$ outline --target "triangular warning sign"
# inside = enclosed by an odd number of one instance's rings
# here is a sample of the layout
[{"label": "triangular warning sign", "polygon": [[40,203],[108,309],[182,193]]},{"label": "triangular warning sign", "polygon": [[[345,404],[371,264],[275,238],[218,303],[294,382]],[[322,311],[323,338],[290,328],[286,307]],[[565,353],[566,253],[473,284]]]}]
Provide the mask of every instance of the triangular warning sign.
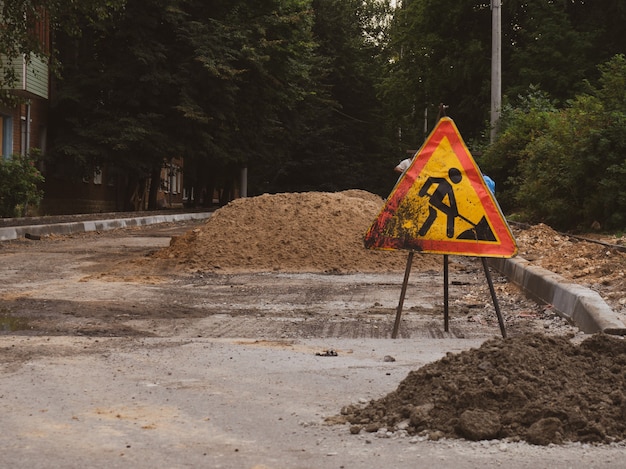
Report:
[{"label": "triangular warning sign", "polygon": [[395,186],[378,216],[364,237],[365,247],[372,249],[404,249],[429,253],[453,254],[489,257],[513,257],[518,252],[515,240],[495,198],[487,187],[483,176],[462,139],[456,126],[450,118],[444,117],[438,123],[422,147],[415,156],[410,166]]}]

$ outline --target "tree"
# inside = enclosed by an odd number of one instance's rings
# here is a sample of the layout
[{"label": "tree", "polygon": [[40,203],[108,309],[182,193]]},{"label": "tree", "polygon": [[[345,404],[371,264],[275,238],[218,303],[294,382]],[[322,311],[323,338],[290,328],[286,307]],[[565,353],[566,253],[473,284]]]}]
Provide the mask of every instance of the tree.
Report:
[{"label": "tree", "polygon": [[[391,33],[391,43],[396,54],[390,64],[384,92],[407,145],[421,144],[424,136],[424,110],[428,111],[428,127],[432,128],[439,102],[449,105],[449,113],[468,142],[484,138],[490,103],[491,17],[489,2],[481,0],[410,0],[395,12]],[[593,79],[597,77],[597,65],[624,51],[626,45],[621,26],[626,20],[626,5],[620,0],[607,0],[600,6],[595,2],[580,0],[557,1],[549,0],[526,1],[512,0],[502,4],[502,52],[503,96],[513,103],[517,97],[526,95],[530,86],[539,87],[562,105],[582,90],[583,78]]]},{"label": "tree", "polygon": [[92,171],[94,166],[107,165],[137,181],[157,171],[164,160],[178,155],[185,157],[185,182],[212,195],[214,187],[222,187],[222,203],[232,198],[230,183],[242,167],[250,168],[250,193],[296,190],[334,190],[355,187],[371,188],[384,186],[381,166],[392,176],[391,165],[381,161],[391,154],[376,89],[384,60],[380,53],[381,23],[371,19],[386,12],[376,0],[319,2],[304,0],[265,0],[261,2],[180,0],[128,0],[124,8],[115,15],[95,23],[85,21],[80,42],[68,34],[58,37],[64,77],[56,83],[50,169],[74,166],[77,178]]},{"label": "tree", "polygon": [[156,190],[160,181],[160,170],[164,161],[179,153],[179,142],[171,137],[172,116],[177,99],[177,88],[174,75],[176,64],[168,47],[174,38],[168,8],[176,4],[168,0],[128,0],[123,8],[115,14],[92,24],[86,18],[81,38],[60,34],[57,42],[63,67],[63,79],[55,83],[52,105],[51,146],[48,156],[50,171],[65,172],[73,168],[75,180],[93,172],[95,168],[106,166],[120,175],[119,181],[126,180],[126,201],[141,182],[151,178],[149,208],[156,208]]},{"label": "tree", "polygon": [[395,54],[389,65],[383,94],[391,106],[405,147],[416,149],[420,147],[428,131],[432,129],[438,115],[438,109],[440,102],[449,106],[449,113],[467,140],[480,134],[488,117],[490,90],[489,86],[490,68],[490,12],[488,3],[477,1],[439,0],[412,0],[396,10],[392,23],[390,44]]},{"label": "tree", "polygon": [[81,42],[65,35],[59,45],[64,65],[64,79],[59,83],[53,107],[56,124],[50,153],[57,167],[71,165],[81,173],[90,172],[92,167],[105,164],[118,167],[120,174],[131,174],[134,182],[156,173],[164,161],[174,156],[184,156],[188,166],[187,179],[212,193],[215,178],[226,173],[230,181],[234,172],[244,165],[265,168],[287,158],[293,142],[301,136],[298,126],[300,104],[316,92],[311,79],[314,45],[311,40],[312,17],[308,2],[300,0],[269,0],[252,5],[248,2],[214,1],[209,4],[195,0],[128,0],[125,8],[114,17],[86,27]]},{"label": "tree", "polygon": [[206,9],[204,2],[197,2],[191,11],[194,21],[181,26],[181,45],[188,55],[181,67],[183,98],[181,107],[190,124],[187,130],[202,138],[196,139],[190,137],[188,141],[196,142],[187,153],[204,185],[212,191],[212,179],[223,174],[232,177],[233,170],[247,165],[250,169],[252,191],[272,190],[274,182],[284,169],[291,155],[292,145],[303,137],[304,103],[318,92],[315,82],[315,46],[311,31],[313,14],[308,1],[296,0],[275,0],[252,4],[245,2],[216,2],[217,9]]},{"label": "tree", "polygon": [[337,190],[359,187],[383,194],[387,194],[394,179],[392,170],[397,153],[384,117],[384,107],[377,93],[386,60],[383,44],[385,40],[385,20],[389,10],[378,1],[340,0],[325,1],[313,0],[312,5],[315,14],[314,37],[318,45],[317,52],[316,82],[319,89],[303,103],[304,120],[302,138],[293,149],[293,156],[285,168],[281,179],[276,182],[282,190]]},{"label": "tree", "polygon": [[623,55],[619,55],[598,67],[601,76],[593,86],[588,82],[582,84],[588,91],[579,94],[561,109],[552,106],[543,95],[533,94],[525,101],[530,105],[506,110],[501,133],[495,143],[487,149],[481,160],[484,169],[502,181],[503,190],[498,192],[498,198],[506,210],[518,213],[529,222],[544,222],[561,229],[587,229],[598,222],[604,229],[623,229],[626,222],[626,191],[623,187],[623,179],[626,174],[624,155],[626,151],[626,60]]},{"label": "tree", "polygon": [[570,5],[581,2],[562,2],[542,1],[528,2],[521,0],[515,0],[510,2],[504,2],[503,9],[504,38],[503,79],[505,94],[514,97],[527,91],[530,86],[538,87],[562,103],[582,90],[581,85],[584,78],[590,76],[590,72],[595,70],[599,57],[593,55],[595,36],[573,22]]},{"label": "tree", "polygon": [[86,0],[78,2],[70,0],[13,0],[0,2],[0,49],[3,55],[4,66],[0,75],[0,89],[12,89],[16,77],[10,64],[13,60],[24,55],[28,57],[34,55],[46,60],[54,57],[54,49],[50,49],[47,41],[42,42],[33,32],[37,22],[48,23],[53,33],[61,31],[76,36],[80,36],[80,23],[86,19],[90,21],[98,21],[109,16],[114,11],[122,6],[125,0]]}]

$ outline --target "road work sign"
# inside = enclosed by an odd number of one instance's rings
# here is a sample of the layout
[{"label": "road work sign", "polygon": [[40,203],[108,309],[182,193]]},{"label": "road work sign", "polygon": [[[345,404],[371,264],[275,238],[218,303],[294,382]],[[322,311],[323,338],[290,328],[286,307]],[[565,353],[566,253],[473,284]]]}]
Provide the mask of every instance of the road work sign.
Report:
[{"label": "road work sign", "polygon": [[517,247],[509,227],[492,192],[488,189],[482,174],[462,139],[456,126],[450,118],[444,117],[438,123],[392,191],[380,213],[366,234],[364,241],[366,248],[394,250],[403,249],[420,252],[508,258],[517,254]]}]

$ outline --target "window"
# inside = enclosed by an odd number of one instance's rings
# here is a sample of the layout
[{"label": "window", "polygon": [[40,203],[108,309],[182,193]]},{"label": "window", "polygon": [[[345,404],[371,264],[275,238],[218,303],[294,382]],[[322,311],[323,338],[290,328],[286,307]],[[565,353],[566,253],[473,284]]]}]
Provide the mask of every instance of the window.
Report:
[{"label": "window", "polygon": [[0,114],[0,149],[1,153],[4,158],[8,158],[13,152],[13,138],[12,120],[11,116]]},{"label": "window", "polygon": [[179,165],[172,164],[166,164],[161,171],[161,188],[164,192],[168,193],[177,194],[181,192],[182,186],[182,172]]},{"label": "window", "polygon": [[95,185],[101,185],[102,183],[102,171],[100,167],[98,166],[96,166],[94,170],[94,176],[93,181]]}]

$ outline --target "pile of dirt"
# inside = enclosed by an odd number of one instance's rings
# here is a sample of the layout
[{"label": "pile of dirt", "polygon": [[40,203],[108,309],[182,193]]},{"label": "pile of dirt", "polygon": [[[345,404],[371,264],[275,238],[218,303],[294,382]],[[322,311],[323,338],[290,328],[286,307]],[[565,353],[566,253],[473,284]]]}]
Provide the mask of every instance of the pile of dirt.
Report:
[{"label": "pile of dirt", "polygon": [[[273,271],[296,272],[333,272],[338,273],[403,271],[406,265],[406,252],[366,250],[363,245],[363,237],[385,202],[381,197],[362,190],[349,190],[336,193],[318,192],[267,194],[255,197],[237,199],[216,211],[203,226],[173,239],[170,246],[154,254],[153,258],[174,261],[180,269],[222,272],[260,272]],[[581,284],[600,290],[615,309],[626,305],[626,253],[598,244],[582,241],[560,234],[543,224],[522,228],[514,226],[514,235],[519,248],[519,255],[535,264]],[[414,259],[413,270],[441,269],[441,256],[419,255]]]},{"label": "pile of dirt", "polygon": [[[461,437],[474,440],[505,438],[524,440],[537,444],[559,443],[565,441],[606,442],[626,439],[626,344],[624,340],[598,335],[576,346],[563,336],[522,335],[503,340],[493,339],[477,349],[446,357],[409,374],[394,392],[363,407],[352,405],[345,407],[339,419],[351,423],[351,432],[389,430],[439,437]],[[404,271],[407,253],[372,251],[363,248],[363,237],[385,202],[379,197],[364,191],[354,190],[337,193],[308,192],[267,195],[236,200],[216,211],[204,225],[172,240],[171,246],[154,253],[154,259],[174,263],[184,270],[223,272],[326,272],[335,273]],[[626,303],[625,290],[626,254],[604,245],[582,242],[558,233],[543,224],[514,231],[521,256],[538,265],[580,283],[587,282],[614,300],[614,304]],[[441,270],[441,256],[415,256],[414,269]]]},{"label": "pile of dirt", "polygon": [[[179,266],[194,270],[225,272],[258,272],[273,271],[296,272],[330,272],[334,273],[402,271],[406,265],[407,254],[402,252],[387,252],[366,250],[363,245],[363,236],[378,214],[384,202],[379,196],[361,190],[350,190],[336,193],[317,192],[266,194],[256,197],[237,199],[216,211],[203,226],[173,239],[170,246],[154,254],[155,258],[176,260]],[[416,269],[441,268],[441,259],[434,256],[420,256],[413,261]]]},{"label": "pile of dirt", "polygon": [[506,438],[541,445],[571,441],[607,443],[626,439],[626,341],[605,335],[594,335],[577,345],[563,337],[549,337],[541,335],[527,335],[506,339],[489,340],[479,348],[447,356],[408,374],[395,391],[364,406],[350,405],[342,409],[341,416],[330,420],[351,423],[350,433],[403,430],[412,435],[420,434],[435,439],[443,437],[479,440]]},{"label": "pile of dirt", "polygon": [[625,241],[624,237],[589,235],[594,237],[593,242],[565,234],[561,234],[544,224],[540,224],[528,227],[514,227],[514,235],[519,248],[519,255],[533,264],[558,274],[571,281],[598,291],[615,312],[626,311],[626,253],[623,248]]}]

